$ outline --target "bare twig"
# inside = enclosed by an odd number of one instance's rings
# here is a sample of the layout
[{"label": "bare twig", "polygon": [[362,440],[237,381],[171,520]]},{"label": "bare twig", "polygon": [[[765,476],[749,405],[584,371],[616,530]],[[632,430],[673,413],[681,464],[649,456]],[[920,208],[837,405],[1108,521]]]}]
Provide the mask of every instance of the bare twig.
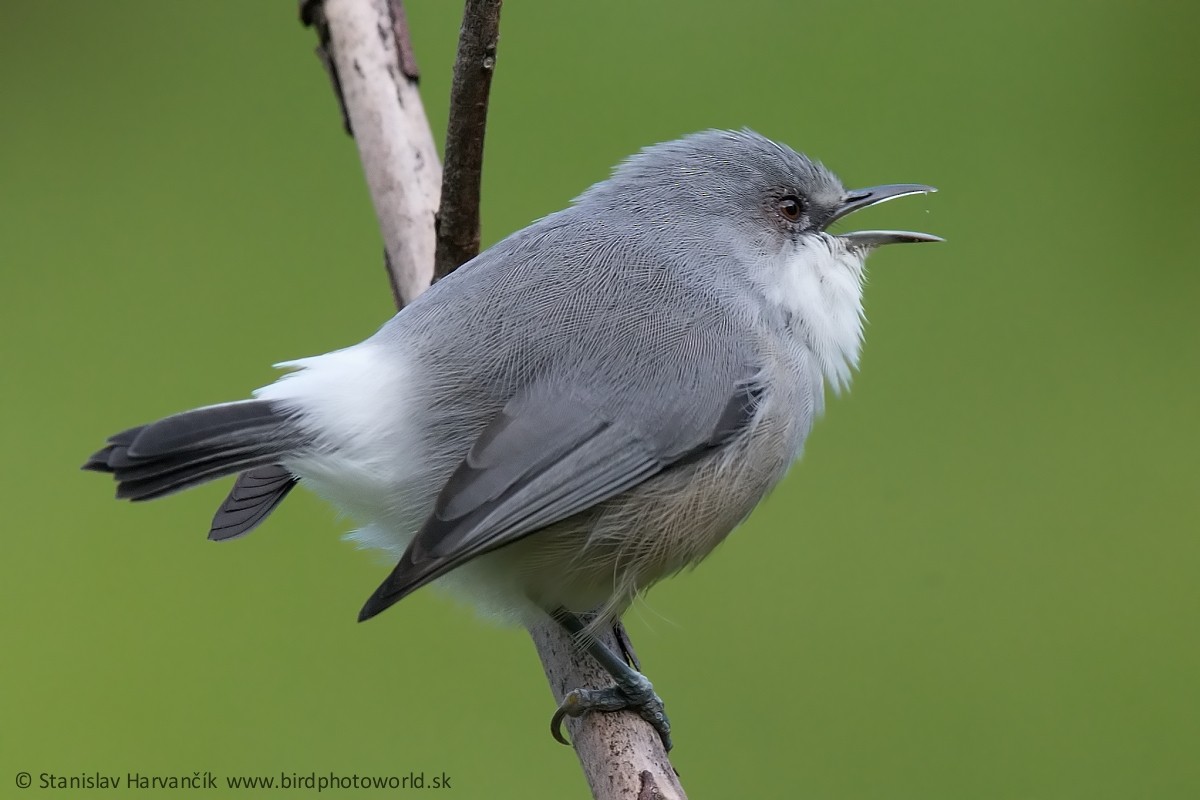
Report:
[{"label": "bare twig", "polygon": [[[441,277],[479,252],[479,195],[488,94],[495,61],[501,0],[467,0],[456,61],[447,138],[447,169],[438,212],[439,185],[442,173],[416,86],[417,74],[401,0],[301,0],[301,20],[316,27],[320,38],[318,55],[329,70],[348,127],[356,139],[380,224],[397,307],[402,307],[430,283],[435,265],[435,215],[439,220],[436,238],[437,276]],[[576,751],[594,796],[601,800],[626,798],[674,800],[685,796],[656,732],[635,713],[622,712],[610,714],[595,713],[567,723]],[[611,685],[611,678],[552,620],[530,632],[557,702],[570,689]],[[608,634],[610,647],[631,653],[631,645]]]},{"label": "bare twig", "polygon": [[[663,747],[659,734],[636,714],[627,711],[615,713],[592,713],[578,719],[567,718],[566,725],[586,778],[595,798],[607,800],[619,798],[655,798],[659,800],[687,800],[684,791]],[[596,662],[584,654],[555,622],[548,622],[530,631],[556,702],[560,703],[567,692],[580,687],[602,687],[612,684],[612,679]],[[620,652],[618,640],[612,630],[606,630],[600,639],[615,652]]]},{"label": "bare twig", "polygon": [[441,166],[417,87],[415,64],[408,41],[401,0],[304,0],[301,5],[301,19],[317,28],[321,41],[318,54],[329,69],[343,109],[343,115],[356,141],[385,244],[385,258],[397,307],[411,301],[431,283],[435,248],[434,220],[440,192]]},{"label": "bare twig", "polygon": [[433,280],[440,279],[477,254],[480,247],[480,223],[479,208],[484,139],[491,82],[495,67],[502,0],[466,0],[455,65],[447,131],[441,201],[437,221],[437,244]]}]

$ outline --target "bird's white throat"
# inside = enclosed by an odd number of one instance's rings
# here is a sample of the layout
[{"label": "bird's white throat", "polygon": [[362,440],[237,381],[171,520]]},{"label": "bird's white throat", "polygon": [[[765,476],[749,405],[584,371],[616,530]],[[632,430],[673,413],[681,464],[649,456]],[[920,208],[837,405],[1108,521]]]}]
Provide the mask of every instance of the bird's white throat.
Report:
[{"label": "bird's white throat", "polygon": [[849,248],[837,237],[825,233],[801,238],[795,249],[780,255],[768,276],[767,299],[781,310],[792,329],[817,360],[824,378],[837,394],[847,387],[860,355],[864,320],[862,303],[865,251]]}]

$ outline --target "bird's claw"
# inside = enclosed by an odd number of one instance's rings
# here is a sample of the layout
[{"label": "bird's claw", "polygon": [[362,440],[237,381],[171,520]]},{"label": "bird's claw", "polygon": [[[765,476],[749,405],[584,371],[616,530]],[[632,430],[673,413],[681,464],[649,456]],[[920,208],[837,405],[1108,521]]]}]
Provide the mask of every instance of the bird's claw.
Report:
[{"label": "bird's claw", "polygon": [[601,689],[576,689],[567,694],[551,719],[550,728],[555,740],[565,745],[570,745],[561,728],[566,717],[578,718],[592,711],[608,712],[630,710],[635,712],[659,733],[666,751],[672,750],[671,726],[660,697],[655,692],[647,680],[644,685],[634,686],[627,689],[617,686]]}]

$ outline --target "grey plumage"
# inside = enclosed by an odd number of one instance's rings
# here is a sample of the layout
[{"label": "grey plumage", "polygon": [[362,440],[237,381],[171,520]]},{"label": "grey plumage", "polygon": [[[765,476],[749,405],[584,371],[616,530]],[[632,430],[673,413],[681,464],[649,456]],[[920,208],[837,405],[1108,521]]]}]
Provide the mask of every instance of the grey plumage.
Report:
[{"label": "grey plumage", "polygon": [[135,427],[110,437],[104,448],[91,456],[83,466],[85,470],[111,473],[118,482],[117,497],[136,501],[154,499],[197,484],[247,469],[269,465],[286,453],[292,452],[309,438],[298,430],[267,401],[247,401],[202,408],[175,415],[151,424]]},{"label": "grey plumage", "polygon": [[[418,586],[467,560],[557,522],[501,562],[531,551],[538,575],[525,589],[539,607],[569,600],[578,612],[600,605],[612,617],[649,583],[702,557],[750,511],[796,456],[821,401],[819,369],[802,341],[788,333],[788,314],[762,305],[758,288],[742,267],[749,256],[736,226],[753,231],[752,244],[761,246],[762,197],[745,191],[739,163],[711,156],[697,159],[698,142],[673,148],[666,163],[658,152],[635,159],[610,182],[588,190],[571,209],[552,215],[496,245],[429,290],[372,338],[386,349],[404,349],[421,361],[413,391],[423,423],[423,451],[448,457],[436,464],[429,482],[440,487],[439,499],[392,574],[362,610],[368,618]],[[785,161],[776,146],[752,136],[713,132],[701,138],[764,151],[774,160],[759,169],[765,185],[783,188],[797,166],[823,190],[835,179],[794,153]],[[676,491],[688,493],[680,505],[702,507],[708,518],[638,524],[630,502],[611,498],[649,480],[637,497]],[[718,422],[733,402],[739,411],[735,433],[746,435],[757,427],[774,434],[750,462],[739,463],[719,447],[701,448],[715,438]],[[728,175],[728,187],[659,181],[655,193],[628,187],[648,170],[701,172],[713,164]],[[498,429],[506,434],[503,449],[485,463],[471,463]],[[478,335],[446,337],[448,325]],[[553,490],[564,494],[548,504],[541,497]],[[513,510],[530,515],[528,521],[508,519]],[[732,228],[728,237],[712,235],[721,225]],[[563,502],[573,492],[587,504]],[[665,469],[679,474],[651,481]],[[535,571],[518,563],[510,571]]]},{"label": "grey plumage", "polygon": [[285,468],[277,464],[271,464],[240,473],[232,489],[217,511],[210,526],[209,539],[216,541],[223,541],[247,534],[262,522],[298,483],[298,479]]},{"label": "grey plumage", "polygon": [[511,401],[481,434],[440,493],[433,512],[393,572],[362,609],[360,620],[373,616],[418,588],[470,559],[512,543],[547,526],[586,511],[676,465],[705,457],[752,424],[763,387],[749,381],[729,387],[729,396],[721,408],[714,407],[685,426],[677,426],[677,418],[641,419],[635,424],[620,418],[611,419],[592,409],[595,404],[569,391],[536,387]]},{"label": "grey plumage", "polygon": [[856,208],[930,188],[904,184],[851,193],[822,165],[750,131],[710,131],[646,149],[562,210],[516,232],[435,285],[358,346],[290,364],[298,370],[258,392],[259,401],[202,409],[118,435],[85,468],[114,472],[122,498],[147,499],[234,471],[246,470],[214,519],[210,537],[224,540],[251,530],[301,481],[364,523],[356,540],[391,552],[399,563],[362,610],[365,619],[428,582],[437,581],[503,618],[527,623],[546,610],[598,611],[597,625],[618,616],[641,590],[708,554],[758,504],[798,455],[822,403],[825,384],[843,388],[859,356],[863,259],[880,243],[936,240],[924,234],[878,231],[833,236],[825,226]]}]

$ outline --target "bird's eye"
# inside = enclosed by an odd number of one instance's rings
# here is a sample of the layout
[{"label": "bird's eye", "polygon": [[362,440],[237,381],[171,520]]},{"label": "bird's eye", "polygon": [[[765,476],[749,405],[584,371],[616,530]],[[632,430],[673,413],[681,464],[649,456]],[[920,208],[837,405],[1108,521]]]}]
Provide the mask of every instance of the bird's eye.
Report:
[{"label": "bird's eye", "polygon": [[789,195],[780,199],[778,203],[778,208],[779,212],[784,218],[790,222],[798,222],[803,212],[803,205],[797,196]]}]

